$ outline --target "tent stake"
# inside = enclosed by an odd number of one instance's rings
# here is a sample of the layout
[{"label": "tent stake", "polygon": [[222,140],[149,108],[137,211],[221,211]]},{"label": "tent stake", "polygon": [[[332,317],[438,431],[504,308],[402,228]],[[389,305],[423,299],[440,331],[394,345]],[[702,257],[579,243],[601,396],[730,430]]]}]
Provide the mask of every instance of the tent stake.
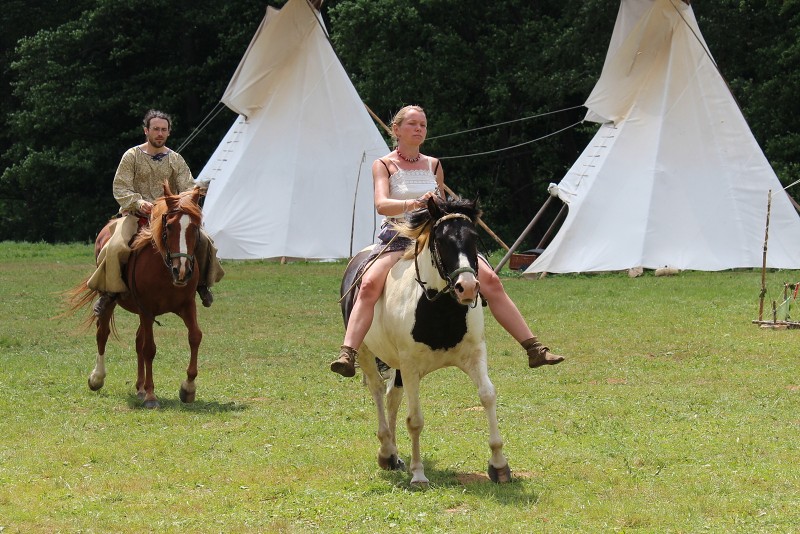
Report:
[{"label": "tent stake", "polygon": [[768,193],[767,213],[766,222],[764,243],[763,247],[762,264],[761,289],[759,300],[759,309],[758,320],[762,321],[763,317],[764,299],[766,292],[766,284],[765,280],[766,270],[766,262],[768,246],[768,241],[769,225],[771,205],[771,198],[772,190],[770,189]]}]

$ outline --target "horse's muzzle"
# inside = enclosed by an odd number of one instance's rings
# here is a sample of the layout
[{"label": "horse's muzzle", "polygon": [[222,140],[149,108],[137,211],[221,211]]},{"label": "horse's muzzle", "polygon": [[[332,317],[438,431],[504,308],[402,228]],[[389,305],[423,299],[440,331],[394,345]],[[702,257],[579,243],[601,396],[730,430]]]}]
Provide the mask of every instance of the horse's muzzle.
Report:
[{"label": "horse's muzzle", "polygon": [[193,266],[189,261],[183,266],[180,264],[184,262],[178,262],[178,265],[173,265],[171,272],[174,286],[179,287],[185,286],[191,280],[193,273]]},{"label": "horse's muzzle", "polygon": [[471,273],[461,273],[453,285],[454,293],[456,299],[461,305],[473,306],[479,297],[480,285],[476,277]]}]

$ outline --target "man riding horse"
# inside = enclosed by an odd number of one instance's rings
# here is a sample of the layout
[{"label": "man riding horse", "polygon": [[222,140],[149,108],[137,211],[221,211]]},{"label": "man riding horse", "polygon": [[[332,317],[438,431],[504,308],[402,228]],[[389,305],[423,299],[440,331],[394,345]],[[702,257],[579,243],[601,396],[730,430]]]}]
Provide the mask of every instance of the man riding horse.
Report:
[{"label": "man riding horse", "polygon": [[[170,190],[177,194],[197,186],[185,161],[178,153],[165,146],[171,130],[171,118],[165,112],[149,109],[143,120],[143,130],[146,138],[145,142],[126,151],[122,157],[113,181],[113,194],[120,206],[119,217],[111,227],[112,236],[97,256],[97,269],[87,282],[88,287],[99,292],[101,296],[94,305],[94,314],[99,317],[110,303],[120,294],[129,292],[123,279],[122,270],[131,252],[129,244],[138,229],[140,219],[147,219],[152,209],[154,200],[163,195],[165,182],[169,184]],[[217,257],[217,251],[210,237],[201,229],[199,233],[196,254],[200,280],[197,290],[205,307],[211,306],[213,298],[210,288],[223,277],[224,272]]]}]

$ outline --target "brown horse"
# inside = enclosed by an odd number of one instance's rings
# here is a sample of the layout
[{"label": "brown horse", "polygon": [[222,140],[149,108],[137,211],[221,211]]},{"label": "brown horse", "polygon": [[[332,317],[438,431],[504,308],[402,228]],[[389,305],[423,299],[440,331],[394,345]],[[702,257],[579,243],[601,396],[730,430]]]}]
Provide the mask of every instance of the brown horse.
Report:
[{"label": "brown horse", "polygon": [[[203,335],[198,325],[195,298],[199,277],[194,254],[201,224],[201,209],[198,202],[202,190],[196,188],[174,196],[166,183],[163,197],[154,202],[149,225],[143,226],[131,244],[131,253],[124,275],[129,291],[118,296],[96,319],[97,358],[95,367],[88,379],[89,388],[94,391],[101,389],[106,375],[105,362],[105,349],[108,338],[113,329],[114,308],[118,304],[126,310],[139,316],[139,326],[136,336],[136,348],[138,360],[136,387],[137,395],[146,408],[156,408],[160,405],[155,394],[152,367],[156,352],[153,329],[156,316],[172,312],[182,318],[188,330],[190,357],[186,380],[181,385],[179,394],[181,401],[188,403],[195,400],[198,350]],[[85,281],[72,291],[73,310],[90,304],[99,293],[89,288]],[[98,235],[95,245],[95,258],[111,235],[109,222]]]}]

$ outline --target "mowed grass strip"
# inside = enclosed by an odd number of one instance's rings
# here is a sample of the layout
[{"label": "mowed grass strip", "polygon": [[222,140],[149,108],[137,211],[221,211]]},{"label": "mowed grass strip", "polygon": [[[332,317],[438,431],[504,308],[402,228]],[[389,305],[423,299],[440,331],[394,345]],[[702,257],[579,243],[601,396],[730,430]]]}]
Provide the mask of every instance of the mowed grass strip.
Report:
[{"label": "mowed grass strip", "polygon": [[[424,378],[422,396],[425,421],[421,448],[431,486],[426,492],[411,489],[408,473],[384,472],[377,467],[376,414],[359,377],[345,380],[327,370],[344,332],[336,299],[344,263],[225,262],[226,276],[216,289],[214,307],[199,311],[204,337],[200,353],[197,402],[181,405],[177,392],[188,362],[186,331],[178,317],[163,315],[157,328],[156,389],[162,408],[154,411],[143,410],[134,393],[136,317],[117,310],[118,339],[109,341],[105,388],[92,393],[85,384],[95,358],[94,330],[81,327],[82,315],[56,319],[64,310],[61,294],[91,273],[92,249],[88,244],[54,245],[6,243],[0,245],[0,531],[5,532],[589,532],[795,532],[800,521],[798,471],[799,331],[761,329],[751,323],[757,314],[761,272],[682,273],[677,276],[628,278],[625,274],[551,276],[534,282],[504,271],[505,287],[545,343],[568,360],[557,366],[528,370],[524,353],[486,311],[491,376],[497,388],[500,426],[515,482],[501,487],[490,483],[485,474],[488,456],[486,420],[471,382],[456,369],[443,370]],[[782,283],[800,280],[800,272],[769,271],[767,309],[782,296]],[[401,454],[408,461],[410,446],[402,421],[397,435]]]}]

